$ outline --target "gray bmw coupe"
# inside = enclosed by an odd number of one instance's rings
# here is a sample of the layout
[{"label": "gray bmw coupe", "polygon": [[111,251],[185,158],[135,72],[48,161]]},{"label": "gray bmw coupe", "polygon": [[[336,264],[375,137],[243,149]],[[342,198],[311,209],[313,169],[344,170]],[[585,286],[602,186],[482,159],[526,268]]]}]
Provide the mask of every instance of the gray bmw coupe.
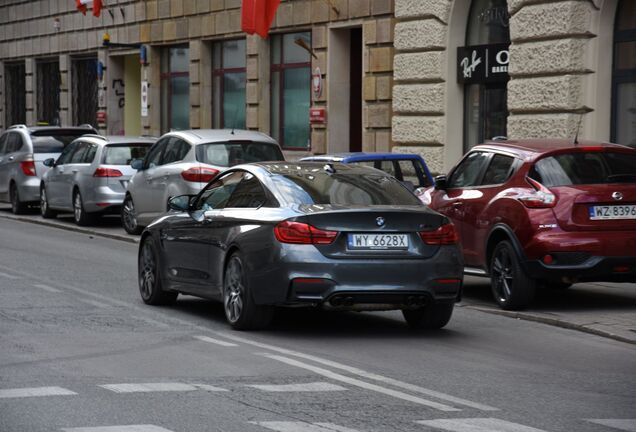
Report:
[{"label": "gray bmw coupe", "polygon": [[271,162],[236,166],[209,183],[198,195],[173,197],[169,204],[172,211],[152,223],[142,234],[138,256],[140,293],[144,302],[152,305],[173,303],[181,293],[222,301],[228,323],[236,329],[254,329],[266,326],[271,320],[274,306],[302,306],[344,310],[401,310],[410,327],[436,329],[445,326],[450,319],[463,282],[463,263],[456,230],[446,217],[426,207],[397,180],[381,171],[370,168],[334,163],[302,162]]}]

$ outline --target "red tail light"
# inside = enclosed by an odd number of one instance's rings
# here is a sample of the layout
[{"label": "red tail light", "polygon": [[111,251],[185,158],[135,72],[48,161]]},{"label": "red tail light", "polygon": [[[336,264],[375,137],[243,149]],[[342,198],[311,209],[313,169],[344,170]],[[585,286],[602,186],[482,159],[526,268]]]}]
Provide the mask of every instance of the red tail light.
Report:
[{"label": "red tail light", "polygon": [[211,168],[203,167],[193,167],[189,169],[182,172],[181,175],[184,180],[191,182],[207,183],[208,182],[215,178],[219,171]]},{"label": "red tail light", "polygon": [[120,171],[116,169],[99,167],[100,168],[97,168],[93,175],[95,177],[120,177],[124,175],[120,172]]},{"label": "red tail light", "polygon": [[447,224],[441,225],[438,229],[431,231],[425,231],[419,232],[421,239],[428,245],[448,245],[457,244],[459,241],[459,236],[454,226],[451,222]]},{"label": "red tail light", "polygon": [[532,178],[526,177],[526,181],[536,190],[533,192],[529,192],[518,197],[518,200],[522,202],[527,208],[553,208],[556,204],[556,196],[546,187]]},{"label": "red tail light", "polygon": [[33,160],[26,160],[21,162],[20,161],[20,166],[24,175],[29,176],[36,176],[36,169],[35,164]]},{"label": "red tail light", "polygon": [[303,244],[331,244],[335,239],[338,233],[337,231],[331,231],[321,230],[310,225],[304,223],[288,221],[282,221],[273,230],[278,241],[282,243]]}]

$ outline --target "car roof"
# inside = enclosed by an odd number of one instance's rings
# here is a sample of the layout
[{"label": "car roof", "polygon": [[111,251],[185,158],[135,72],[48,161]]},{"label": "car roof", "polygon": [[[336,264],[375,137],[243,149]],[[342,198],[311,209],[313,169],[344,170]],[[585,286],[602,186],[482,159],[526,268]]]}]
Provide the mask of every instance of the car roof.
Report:
[{"label": "car roof", "polygon": [[105,136],[94,134],[88,134],[75,138],[78,139],[87,140],[99,144],[107,145],[110,144],[134,144],[145,143],[150,145],[157,141],[157,137],[141,136],[123,136],[119,135]]},{"label": "car roof", "polygon": [[8,127],[6,131],[16,131],[23,130],[30,134],[34,132],[50,131],[69,130],[75,130],[86,131],[89,133],[96,131],[92,126],[88,125],[74,126],[55,126],[51,125],[43,126],[29,126],[21,124],[16,125],[12,125]]},{"label": "car roof", "polygon": [[196,129],[192,130],[172,131],[166,134],[168,136],[175,136],[183,138],[193,144],[198,144],[214,142],[241,141],[256,141],[277,144],[275,140],[266,134],[256,131],[252,131],[237,129]]},{"label": "car roof", "polygon": [[407,153],[377,153],[355,152],[349,152],[347,153],[336,153],[329,155],[318,155],[302,158],[301,161],[330,161],[348,163],[353,162],[370,161],[393,160],[420,160],[421,156],[417,154]]},{"label": "car roof", "polygon": [[628,149],[631,147],[611,143],[587,140],[579,140],[577,145],[574,144],[572,139],[522,139],[518,140],[506,140],[488,141],[482,144],[475,146],[470,150],[501,150],[516,154],[523,157],[539,156],[544,154],[566,149],[571,149],[589,147],[599,147],[623,149]]}]

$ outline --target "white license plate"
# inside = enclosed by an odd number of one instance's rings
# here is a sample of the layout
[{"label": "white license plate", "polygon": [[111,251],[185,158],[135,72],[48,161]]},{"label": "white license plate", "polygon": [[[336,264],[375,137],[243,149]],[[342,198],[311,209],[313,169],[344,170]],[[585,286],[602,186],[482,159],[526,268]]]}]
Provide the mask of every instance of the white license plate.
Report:
[{"label": "white license plate", "polygon": [[606,206],[589,206],[589,214],[590,220],[601,220],[624,219],[636,219],[636,205],[610,205]]},{"label": "white license plate", "polygon": [[409,238],[407,234],[348,234],[348,249],[353,250],[406,250],[409,246]]}]

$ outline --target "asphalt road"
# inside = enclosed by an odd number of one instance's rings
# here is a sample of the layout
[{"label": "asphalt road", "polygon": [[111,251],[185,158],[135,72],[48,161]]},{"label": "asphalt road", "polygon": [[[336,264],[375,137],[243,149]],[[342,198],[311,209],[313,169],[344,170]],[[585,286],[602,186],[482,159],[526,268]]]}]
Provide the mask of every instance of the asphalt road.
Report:
[{"label": "asphalt road", "polygon": [[549,432],[636,431],[636,346],[570,330],[459,308],[447,328],[437,332],[412,332],[405,325],[399,313],[332,313],[296,310],[281,311],[270,330],[258,332],[234,332],[227,327],[219,304],[184,296],[172,307],[152,307],[142,304],[136,288],[136,244],[0,218],[0,432],[63,431],[94,432],[279,431],[283,432],[368,431]]}]

